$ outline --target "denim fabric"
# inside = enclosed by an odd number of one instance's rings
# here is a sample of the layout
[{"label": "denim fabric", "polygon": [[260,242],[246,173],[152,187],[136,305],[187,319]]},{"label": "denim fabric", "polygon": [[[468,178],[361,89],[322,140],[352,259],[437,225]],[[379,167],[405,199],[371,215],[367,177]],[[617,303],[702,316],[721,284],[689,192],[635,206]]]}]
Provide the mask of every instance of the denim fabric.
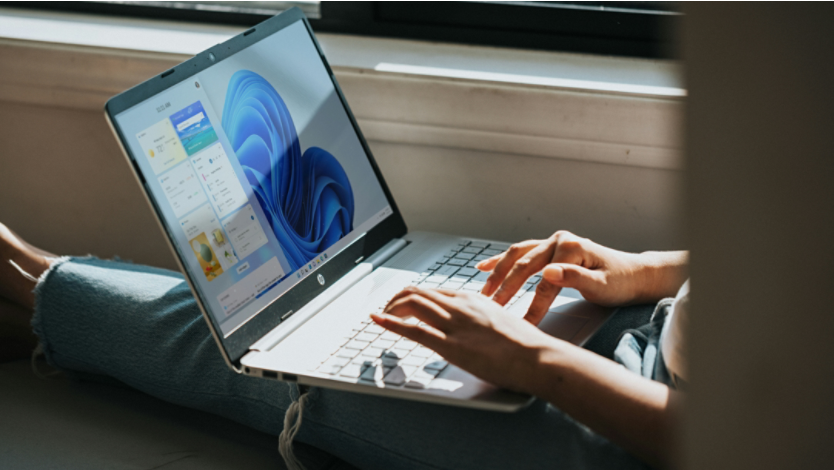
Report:
[{"label": "denim fabric", "polygon": [[623,331],[643,326],[649,322],[656,308],[655,304],[645,304],[643,305],[636,305],[615,310],[611,316],[605,323],[587,342],[584,346],[584,348],[609,359],[613,359],[615,350],[619,343]]},{"label": "denim fabric", "polygon": [[[297,388],[281,382],[253,378],[236,374],[226,366],[182,276],[171,271],[93,258],[74,258],[58,261],[43,277],[36,290],[37,306],[33,326],[49,363],[66,371],[108,376],[167,401],[221,415],[274,435],[280,434],[284,414]],[[318,447],[358,467],[368,469],[397,469],[618,468],[646,468],[642,463],[546,403],[538,401],[525,410],[510,414],[436,405],[316,388],[311,393],[297,440]]]},{"label": "denim fabric", "polygon": [[627,329],[621,333],[620,340],[614,352],[614,360],[623,365],[632,372],[642,375],[647,378],[663,383],[672,388],[683,389],[685,385],[682,380],[675,380],[668,371],[664,362],[660,346],[660,338],[663,327],[669,316],[670,311],[674,303],[674,298],[669,298],[659,301],[648,323],[636,329]]}]

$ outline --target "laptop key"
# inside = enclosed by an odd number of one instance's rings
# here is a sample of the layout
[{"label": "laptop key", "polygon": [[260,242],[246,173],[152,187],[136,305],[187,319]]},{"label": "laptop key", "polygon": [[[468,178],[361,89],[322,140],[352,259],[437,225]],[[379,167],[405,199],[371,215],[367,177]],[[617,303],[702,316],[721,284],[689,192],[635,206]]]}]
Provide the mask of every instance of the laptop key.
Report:
[{"label": "laptop key", "polygon": [[332,357],[326,361],[325,364],[329,363],[342,366],[346,365],[351,361],[347,358],[337,357]]},{"label": "laptop key", "polygon": [[371,346],[372,347],[367,348],[361,352],[361,357],[377,358],[381,356],[385,351],[385,349]]},{"label": "laptop key", "polygon": [[404,349],[408,351],[412,350],[418,346],[418,343],[414,341],[407,339],[402,339],[397,343],[395,347],[399,349]]},{"label": "laptop key", "polygon": [[374,334],[369,332],[361,332],[353,339],[356,341],[368,342],[369,343],[377,339],[379,336],[378,334]]},{"label": "laptop key", "polygon": [[349,343],[344,346],[345,348],[358,350],[362,350],[369,345],[369,344],[370,343],[361,341],[351,340]]},{"label": "laptop key", "polygon": [[411,353],[412,356],[416,356],[419,357],[428,358],[433,354],[432,350],[423,346],[420,346]]},{"label": "laptop key", "polygon": [[410,352],[412,350],[405,348],[401,347],[401,346],[398,342],[393,348],[388,351],[396,355],[397,357],[402,358],[406,357]]},{"label": "laptop key", "polygon": [[428,277],[422,284],[439,284],[446,281],[447,280],[449,275],[447,274],[435,274],[433,275]]},{"label": "laptop key", "polygon": [[319,368],[319,372],[326,374],[333,375],[337,373],[346,365],[351,361],[348,359],[336,357],[332,357],[326,361]]},{"label": "laptop key", "polygon": [[[381,338],[376,340],[370,344],[374,347],[385,349],[389,349],[390,348],[394,345],[394,341],[387,339]],[[396,338],[399,339],[399,336]],[[363,343],[366,344],[368,343]]]},{"label": "laptop key", "polygon": [[468,261],[464,259],[455,258],[448,260],[448,265],[453,266],[462,267],[466,266],[466,265]]},{"label": "laptop key", "polygon": [[469,246],[474,247],[482,248],[486,248],[488,245],[489,244],[485,242],[473,241],[469,243]]},{"label": "laptop key", "polygon": [[343,348],[341,348],[334,356],[339,357],[351,359],[355,358],[360,352],[359,350]]},{"label": "laptop key", "polygon": [[375,334],[381,334],[386,332],[388,330],[386,330],[382,327],[376,324],[368,324],[363,331],[368,333]]},{"label": "laptop key", "polygon": [[384,366],[393,367],[398,365],[400,361],[400,358],[396,356],[387,356],[383,355],[381,359],[381,364]]},{"label": "laptop key", "polygon": [[447,281],[447,282],[440,286],[441,289],[454,290],[458,290],[463,286],[463,282],[461,282]]},{"label": "laptop key", "polygon": [[323,374],[334,375],[338,373],[342,368],[342,366],[335,365],[331,364],[327,365],[323,364],[316,370],[319,372]]},{"label": "laptop key", "polygon": [[466,277],[459,277],[456,275],[446,282],[451,282],[458,283],[462,285],[468,282],[470,278]]},{"label": "laptop key", "polygon": [[427,280],[432,278],[436,276],[450,276],[457,272],[458,268],[457,266],[446,265],[437,270],[434,275],[427,279]]},{"label": "laptop key", "polygon": [[402,366],[396,366],[392,370],[386,374],[384,378],[384,382],[389,385],[403,385],[410,374],[413,374],[417,369],[416,367]]},{"label": "laptop key", "polygon": [[461,268],[454,276],[471,278],[473,276],[477,275],[480,271],[474,268],[466,267],[465,268]]},{"label": "laptop key", "polygon": [[399,364],[404,365],[418,367],[422,365],[427,359],[426,357],[420,357],[412,354],[407,357],[399,362]]},{"label": "laptop key", "polygon": [[423,389],[428,388],[429,384],[434,379],[434,375],[428,374],[421,370],[419,370],[411,377],[408,380],[405,384],[405,387],[410,388],[419,389]]},{"label": "laptop key", "polygon": [[423,366],[424,369],[428,370],[432,370],[436,371],[436,374],[443,370],[448,366],[448,362],[444,360],[433,360]]},{"label": "laptop key", "polygon": [[360,375],[360,380],[374,381],[381,380],[384,376],[384,372],[381,366],[370,366],[362,371]]},{"label": "laptop key", "polygon": [[366,366],[354,364],[349,364],[340,371],[339,375],[343,377],[354,378],[359,378],[361,374],[364,370]]},{"label": "laptop key", "polygon": [[[397,334],[390,331],[386,331],[381,335],[380,339],[385,340],[392,341],[400,340],[401,336]],[[381,346],[376,346],[379,347],[383,347]]]}]

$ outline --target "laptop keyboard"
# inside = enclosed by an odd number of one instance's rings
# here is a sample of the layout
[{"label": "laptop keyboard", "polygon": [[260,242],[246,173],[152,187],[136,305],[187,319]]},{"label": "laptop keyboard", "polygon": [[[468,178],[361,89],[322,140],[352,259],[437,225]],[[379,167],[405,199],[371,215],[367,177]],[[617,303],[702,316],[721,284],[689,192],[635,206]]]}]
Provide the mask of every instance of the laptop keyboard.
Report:
[{"label": "laptop keyboard", "polygon": [[[323,374],[372,383],[382,383],[386,386],[402,386],[418,389],[426,388],[430,382],[448,366],[447,362],[434,351],[406,338],[386,330],[366,317],[353,327],[331,354],[315,371]],[[477,263],[507,250],[510,245],[470,241],[463,241],[436,261],[427,271],[422,273],[412,284],[423,287],[480,292],[489,274],[475,269]],[[541,278],[537,275],[532,277],[504,308],[510,307],[526,292],[535,288]],[[425,325],[415,318],[409,318],[406,323]],[[373,311],[381,313],[389,299]]]}]

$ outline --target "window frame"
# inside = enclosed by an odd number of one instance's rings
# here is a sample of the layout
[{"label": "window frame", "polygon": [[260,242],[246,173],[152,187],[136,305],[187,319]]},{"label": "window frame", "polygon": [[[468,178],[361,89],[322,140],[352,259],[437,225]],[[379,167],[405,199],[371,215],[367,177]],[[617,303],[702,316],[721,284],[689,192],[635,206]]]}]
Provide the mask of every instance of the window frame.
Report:
[{"label": "window frame", "polygon": [[[612,5],[608,2],[582,3],[524,2],[339,2],[323,1],[320,5],[321,17],[308,19],[315,32],[455,43],[461,44],[594,54],[653,59],[678,59],[676,35],[682,15],[676,12],[649,9],[644,1]],[[208,9],[181,9],[162,6],[157,3],[49,2],[2,2],[3,6],[32,9],[171,20],[191,22],[252,26],[265,20],[272,15],[249,12],[227,12]]]}]

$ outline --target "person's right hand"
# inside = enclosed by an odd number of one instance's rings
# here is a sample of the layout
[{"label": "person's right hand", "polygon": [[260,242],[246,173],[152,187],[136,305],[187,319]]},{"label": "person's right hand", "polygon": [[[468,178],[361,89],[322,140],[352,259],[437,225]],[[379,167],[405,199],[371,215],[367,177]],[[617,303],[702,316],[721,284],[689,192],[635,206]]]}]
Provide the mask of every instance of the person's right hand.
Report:
[{"label": "person's right hand", "polygon": [[[643,302],[656,301],[665,296],[673,295],[685,278],[686,253],[682,252],[671,253],[649,252],[638,254],[623,252],[608,248],[566,231],[560,231],[545,240],[529,240],[512,245],[507,251],[480,262],[476,267],[483,271],[492,271],[482,291],[483,295],[490,296],[499,304],[505,305],[532,275],[542,270],[542,280],[537,286],[534,299],[524,318],[535,325],[539,323],[563,287],[576,288],[586,300],[603,306],[616,306]],[[671,279],[661,279],[656,270],[668,266],[679,273]]]}]

